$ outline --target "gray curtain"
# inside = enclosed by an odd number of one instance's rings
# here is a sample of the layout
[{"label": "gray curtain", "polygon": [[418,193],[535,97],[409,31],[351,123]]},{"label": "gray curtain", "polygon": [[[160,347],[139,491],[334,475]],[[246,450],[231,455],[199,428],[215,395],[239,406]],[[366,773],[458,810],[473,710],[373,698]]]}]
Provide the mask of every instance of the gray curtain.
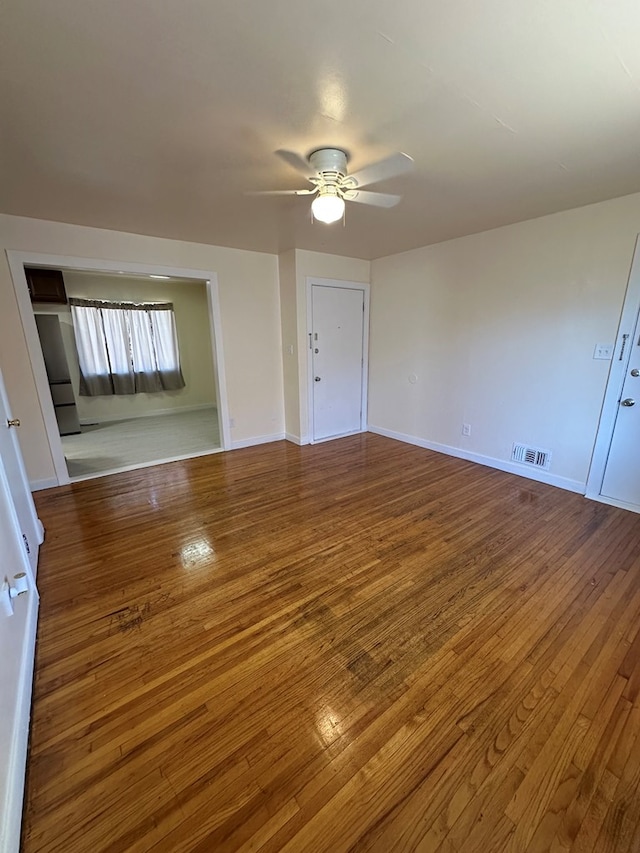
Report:
[{"label": "gray curtain", "polygon": [[185,386],[180,364],[174,312],[172,303],[145,303],[141,304],[70,298],[70,302],[80,369],[80,394],[84,396],[117,395],[177,390]]}]

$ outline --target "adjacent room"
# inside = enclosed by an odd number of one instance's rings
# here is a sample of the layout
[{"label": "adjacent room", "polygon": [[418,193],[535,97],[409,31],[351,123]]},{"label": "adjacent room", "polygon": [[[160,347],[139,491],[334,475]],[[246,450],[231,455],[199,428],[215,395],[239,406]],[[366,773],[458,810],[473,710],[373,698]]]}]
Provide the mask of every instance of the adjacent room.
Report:
[{"label": "adjacent room", "polygon": [[629,2],[372,0],[217,3],[9,0],[3,15],[0,88],[3,121],[0,262],[0,853],[281,853],[540,853],[635,853],[640,850],[640,155],[640,7]]},{"label": "adjacent room", "polygon": [[[221,450],[211,332],[206,287],[206,282],[168,277],[134,276],[116,273],[28,268],[26,273],[48,384],[47,389],[40,388],[41,404],[52,403],[70,481]],[[94,369],[96,359],[104,358],[104,376],[113,368],[108,381],[92,382],[80,374],[79,337],[84,335],[86,372]],[[150,318],[167,315],[170,319],[162,326],[157,323],[148,329],[135,322],[143,309]],[[158,373],[158,358],[165,369],[164,376]],[[99,313],[106,311],[115,315],[113,321]],[[140,366],[129,368],[134,356]],[[127,310],[128,316],[115,314]],[[98,340],[93,337],[99,327]]]}]

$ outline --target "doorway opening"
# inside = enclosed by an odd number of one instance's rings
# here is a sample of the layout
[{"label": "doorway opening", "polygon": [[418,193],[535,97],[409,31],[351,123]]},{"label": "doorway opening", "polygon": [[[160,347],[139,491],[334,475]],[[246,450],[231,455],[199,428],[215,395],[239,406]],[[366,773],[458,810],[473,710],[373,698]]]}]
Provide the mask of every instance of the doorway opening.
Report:
[{"label": "doorway opening", "polygon": [[[230,447],[216,279],[213,273],[112,263],[11,253],[12,272],[58,484],[219,452]],[[151,309],[165,309],[171,315],[181,380],[180,387],[114,389],[91,389],[81,376],[76,336],[70,303],[103,307],[107,309],[136,308],[135,319],[148,315]],[[62,292],[52,296],[50,288],[38,289],[38,271],[56,271],[62,282]]]}]

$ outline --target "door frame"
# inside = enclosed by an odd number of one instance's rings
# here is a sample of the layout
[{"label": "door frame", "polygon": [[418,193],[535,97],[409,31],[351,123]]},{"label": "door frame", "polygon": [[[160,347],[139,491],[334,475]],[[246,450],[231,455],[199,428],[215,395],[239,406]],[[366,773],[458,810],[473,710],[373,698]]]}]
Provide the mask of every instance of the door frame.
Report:
[{"label": "door frame", "polygon": [[612,441],[619,406],[619,402],[631,354],[634,333],[640,315],[640,238],[637,238],[629,278],[615,344],[589,472],[586,485],[585,497],[635,512],[640,512],[640,506],[601,495],[609,451]]},{"label": "door frame", "polygon": [[360,422],[360,429],[351,434],[366,432],[368,428],[368,385],[369,339],[370,287],[368,283],[307,276],[306,281],[307,332],[306,352],[307,356],[307,397],[309,433],[309,443],[313,444],[333,440],[333,437],[314,440],[313,377],[312,340],[313,330],[313,285],[320,286],[363,291],[364,300],[363,325],[363,344],[362,348],[363,356],[362,383],[362,406]]},{"label": "door frame", "polygon": [[[77,257],[7,250],[7,256],[44,423],[58,485],[71,483],[67,468],[48,383],[46,370],[24,269],[25,265],[41,266],[98,273],[119,273],[137,275],[157,275],[190,279],[206,284],[211,342],[222,450],[230,450],[231,442],[220,312],[218,278],[215,272],[142,263]],[[176,459],[186,457],[177,455]]]},{"label": "door frame", "polygon": [[[0,460],[12,499],[21,537],[25,542],[29,565],[34,579],[37,574],[39,548],[44,540],[44,528],[38,516],[27,476],[20,444],[15,429],[8,424],[0,424],[0,429],[8,430],[14,472],[17,476],[19,482],[14,482],[9,479],[9,471],[5,460]],[[14,417],[6,391],[2,371],[0,369],[0,402],[8,421]],[[17,490],[20,494],[16,495]],[[0,574],[0,583],[2,578]]]}]

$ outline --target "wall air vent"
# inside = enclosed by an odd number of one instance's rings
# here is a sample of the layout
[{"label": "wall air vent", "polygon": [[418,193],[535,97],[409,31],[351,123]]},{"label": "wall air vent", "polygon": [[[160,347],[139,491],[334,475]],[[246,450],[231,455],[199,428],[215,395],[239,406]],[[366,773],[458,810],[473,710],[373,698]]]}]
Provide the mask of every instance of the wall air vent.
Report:
[{"label": "wall air vent", "polygon": [[544,469],[549,469],[551,458],[551,451],[533,447],[518,443],[514,443],[510,460],[520,463]]}]

